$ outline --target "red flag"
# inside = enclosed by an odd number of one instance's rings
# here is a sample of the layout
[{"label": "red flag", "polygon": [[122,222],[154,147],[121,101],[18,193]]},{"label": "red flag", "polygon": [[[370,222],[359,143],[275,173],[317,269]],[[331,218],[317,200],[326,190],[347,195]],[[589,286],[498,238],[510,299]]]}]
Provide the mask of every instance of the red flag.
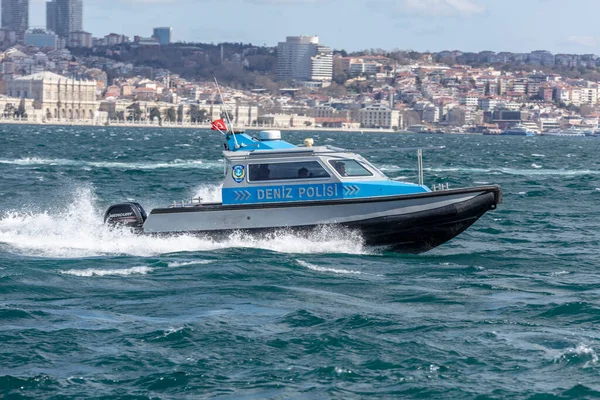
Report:
[{"label": "red flag", "polygon": [[222,119],[218,119],[220,120],[216,120],[211,123],[211,129],[214,130],[227,131],[227,126],[224,120]]}]

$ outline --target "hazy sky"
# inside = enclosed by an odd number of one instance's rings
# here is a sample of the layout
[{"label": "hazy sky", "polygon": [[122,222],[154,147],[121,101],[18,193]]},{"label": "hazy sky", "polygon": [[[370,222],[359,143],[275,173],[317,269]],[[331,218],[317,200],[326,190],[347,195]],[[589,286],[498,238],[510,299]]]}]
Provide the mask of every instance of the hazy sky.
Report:
[{"label": "hazy sky", "polygon": [[[217,42],[228,41],[273,45],[289,36],[319,34],[321,43],[337,49],[358,50],[367,48],[412,49],[419,51],[438,51],[448,49],[471,51],[486,50],[524,52],[540,49],[571,53],[600,53],[600,1],[595,0],[303,0],[84,0],[84,29],[97,37],[113,32],[129,35],[151,36],[153,26],[170,26],[174,28],[175,41]],[[45,23],[45,0],[31,0],[30,25],[44,27]]]}]

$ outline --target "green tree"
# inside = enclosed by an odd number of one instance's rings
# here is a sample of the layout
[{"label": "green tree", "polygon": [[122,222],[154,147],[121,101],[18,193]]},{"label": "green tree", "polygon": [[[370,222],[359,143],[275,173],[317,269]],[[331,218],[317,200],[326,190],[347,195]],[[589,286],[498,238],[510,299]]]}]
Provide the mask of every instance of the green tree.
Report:
[{"label": "green tree", "polygon": [[177,110],[177,122],[181,123],[182,121],[183,123],[184,109],[184,108],[182,104],[180,104]]},{"label": "green tree", "polygon": [[208,113],[205,109],[200,110],[198,105],[194,104],[193,103],[188,111],[188,113],[191,122],[196,123],[205,121],[208,117]]},{"label": "green tree", "polygon": [[25,100],[23,97],[20,102],[17,110],[15,114],[15,116],[22,118],[27,118],[27,114],[25,108]]},{"label": "green tree", "polygon": [[127,108],[128,112],[128,120],[140,120],[141,118],[142,113],[140,105],[137,101],[128,106]]},{"label": "green tree", "polygon": [[158,119],[159,123],[163,122],[162,121],[162,117],[160,111],[158,107],[154,107],[150,109],[149,114],[151,121]]},{"label": "green tree", "polygon": [[4,113],[4,117],[14,117],[16,112],[16,110],[13,104],[11,103],[7,103],[5,106]]},{"label": "green tree", "polygon": [[221,118],[225,120],[226,122],[230,122],[231,121],[232,123],[235,122],[235,117],[233,113],[231,111],[227,110],[223,110],[221,113]]},{"label": "green tree", "polygon": [[173,122],[177,120],[177,115],[176,111],[174,107],[171,107],[164,111],[164,120],[168,121],[169,122]]}]

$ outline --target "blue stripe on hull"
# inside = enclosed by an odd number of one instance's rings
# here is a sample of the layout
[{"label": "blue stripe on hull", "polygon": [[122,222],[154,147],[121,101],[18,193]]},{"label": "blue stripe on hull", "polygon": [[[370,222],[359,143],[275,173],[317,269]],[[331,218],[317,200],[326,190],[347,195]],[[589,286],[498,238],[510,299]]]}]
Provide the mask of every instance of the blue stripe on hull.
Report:
[{"label": "blue stripe on hull", "polygon": [[431,191],[426,187],[413,184],[390,181],[379,181],[375,182],[356,182],[312,184],[273,185],[265,186],[240,186],[240,188],[226,188],[222,189],[223,204],[229,205],[240,204],[274,203],[287,202],[300,202],[343,199],[364,198],[425,193]]}]

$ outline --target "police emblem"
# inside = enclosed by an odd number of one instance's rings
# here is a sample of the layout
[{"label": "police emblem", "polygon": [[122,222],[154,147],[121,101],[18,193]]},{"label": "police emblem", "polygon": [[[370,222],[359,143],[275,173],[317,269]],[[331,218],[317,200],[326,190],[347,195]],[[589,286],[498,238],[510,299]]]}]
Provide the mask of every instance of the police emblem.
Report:
[{"label": "police emblem", "polygon": [[240,183],[244,181],[246,175],[245,168],[243,165],[236,165],[232,167],[232,176],[233,180],[237,183]]}]

